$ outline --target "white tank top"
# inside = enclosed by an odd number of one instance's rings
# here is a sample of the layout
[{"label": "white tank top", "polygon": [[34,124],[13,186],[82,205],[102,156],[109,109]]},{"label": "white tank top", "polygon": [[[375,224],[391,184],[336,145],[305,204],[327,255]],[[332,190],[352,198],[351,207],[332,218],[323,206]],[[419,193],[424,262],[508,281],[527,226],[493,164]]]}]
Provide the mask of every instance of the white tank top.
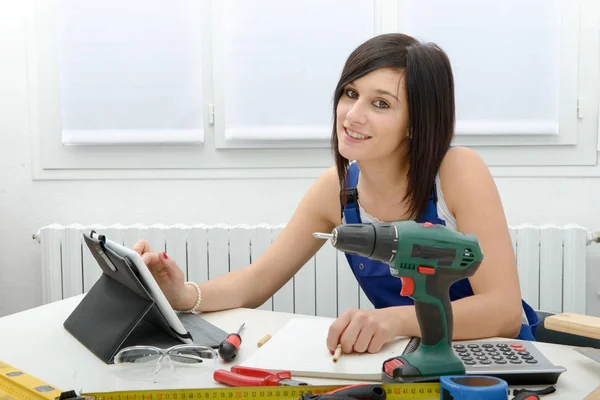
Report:
[{"label": "white tank top", "polygon": [[[437,209],[438,218],[444,221],[448,229],[456,230],[456,220],[454,216],[450,211],[444,199],[440,181],[439,174],[436,174],[435,181],[436,187],[437,203],[436,207]],[[360,195],[358,201],[361,220],[366,223],[382,222],[365,211],[360,204]]]}]

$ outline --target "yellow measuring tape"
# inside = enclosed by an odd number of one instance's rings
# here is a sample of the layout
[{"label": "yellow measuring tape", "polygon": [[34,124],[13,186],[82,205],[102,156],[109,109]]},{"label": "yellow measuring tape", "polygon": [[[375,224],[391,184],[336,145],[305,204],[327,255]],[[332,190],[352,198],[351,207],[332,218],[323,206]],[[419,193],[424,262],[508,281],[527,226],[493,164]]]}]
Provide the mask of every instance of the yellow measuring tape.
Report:
[{"label": "yellow measuring tape", "polygon": [[[99,393],[85,393],[84,396],[90,396],[96,400],[184,400],[188,399],[205,400],[241,399],[258,400],[287,399],[297,399],[304,394],[320,394],[344,387],[339,385],[336,386],[294,386],[240,387],[158,390],[126,391]],[[411,384],[380,384],[386,393],[386,399],[393,400],[407,400],[412,399],[421,400],[440,399],[439,383],[415,383]]]},{"label": "yellow measuring tape", "polygon": [[[83,393],[79,395],[87,400],[230,400],[244,399],[253,400],[297,399],[304,394],[320,394],[344,387],[344,385],[316,386],[283,386],[249,387],[204,388],[190,389],[166,389]],[[0,400],[54,400],[61,396],[62,391],[22,371],[0,361]],[[439,383],[412,383],[410,384],[380,384],[386,393],[386,399],[393,400],[407,400],[412,399],[421,400],[440,399],[440,388]]]}]

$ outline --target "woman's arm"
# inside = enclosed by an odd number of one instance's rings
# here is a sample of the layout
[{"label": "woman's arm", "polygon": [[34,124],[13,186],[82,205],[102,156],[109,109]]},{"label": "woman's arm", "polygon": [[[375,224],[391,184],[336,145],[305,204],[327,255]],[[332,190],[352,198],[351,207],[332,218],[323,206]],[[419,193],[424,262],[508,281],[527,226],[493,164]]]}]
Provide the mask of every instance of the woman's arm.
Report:
[{"label": "woman's arm", "polygon": [[[330,232],[334,226],[333,215],[340,213],[339,198],[339,186],[335,168],[330,168],[313,184],[300,203],[291,219],[269,248],[255,261],[246,267],[198,284],[201,290],[201,302],[198,311],[212,311],[242,307],[259,307],[297,273],[300,268],[317,252],[324,242],[311,236],[313,232]],[[180,310],[190,309],[196,304],[197,294],[195,287],[183,284],[183,274],[173,259],[164,257],[164,253],[155,254],[148,249],[144,250],[145,243],[141,241],[134,247],[143,257],[172,306]]]},{"label": "woman's arm", "polygon": [[473,150],[463,147],[456,147],[449,150],[440,169],[440,179],[446,203],[456,219],[458,231],[475,235],[479,241],[484,256],[484,260],[474,275],[469,279],[475,296],[453,301],[455,338],[464,339],[497,336],[513,338],[517,336],[521,325],[522,307],[517,267],[508,226],[499,194],[492,176],[481,158]]},{"label": "woman's arm", "polygon": [[335,169],[331,168],[326,171],[307,192],[291,219],[273,243],[257,260],[247,267],[200,284],[203,299],[200,307],[201,311],[208,311],[239,307],[257,307],[264,303],[298,272],[301,267],[320,249],[324,242],[313,237],[312,232],[328,232],[333,229],[332,212],[338,198],[339,186]]}]

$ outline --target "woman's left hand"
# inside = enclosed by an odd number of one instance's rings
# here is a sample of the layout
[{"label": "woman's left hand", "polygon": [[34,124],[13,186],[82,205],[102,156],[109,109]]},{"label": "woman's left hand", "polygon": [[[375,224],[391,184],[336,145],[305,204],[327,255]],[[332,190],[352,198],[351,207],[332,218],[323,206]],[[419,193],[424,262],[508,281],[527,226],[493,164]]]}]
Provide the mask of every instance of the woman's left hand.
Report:
[{"label": "woman's left hand", "polygon": [[327,340],[327,345],[332,355],[340,342],[344,353],[356,352],[361,353],[367,352],[372,353],[376,353],[380,351],[384,344],[397,336],[397,328],[399,321],[394,320],[399,317],[394,313],[394,307],[389,308],[365,310],[349,310],[345,312],[333,322],[329,329]]}]

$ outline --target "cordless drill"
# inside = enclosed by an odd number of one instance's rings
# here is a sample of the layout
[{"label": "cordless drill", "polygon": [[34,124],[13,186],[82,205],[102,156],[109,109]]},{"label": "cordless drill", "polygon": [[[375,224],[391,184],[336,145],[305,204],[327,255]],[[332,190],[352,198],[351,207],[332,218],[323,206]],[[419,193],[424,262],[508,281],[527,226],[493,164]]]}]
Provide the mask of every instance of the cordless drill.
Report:
[{"label": "cordless drill", "polygon": [[331,234],[315,233],[315,237],[329,239],[334,247],[341,251],[366,257],[389,264],[391,275],[402,279],[401,295],[410,297],[414,300],[417,318],[421,332],[421,342],[416,351],[388,359],[383,363],[382,372],[383,383],[403,382],[432,381],[443,375],[465,374],[465,367],[452,350],[453,320],[449,289],[454,282],[473,275],[484,258],[476,236],[451,230],[442,225],[423,224],[412,221],[404,221],[392,223],[356,224],[341,225],[335,228]]}]

